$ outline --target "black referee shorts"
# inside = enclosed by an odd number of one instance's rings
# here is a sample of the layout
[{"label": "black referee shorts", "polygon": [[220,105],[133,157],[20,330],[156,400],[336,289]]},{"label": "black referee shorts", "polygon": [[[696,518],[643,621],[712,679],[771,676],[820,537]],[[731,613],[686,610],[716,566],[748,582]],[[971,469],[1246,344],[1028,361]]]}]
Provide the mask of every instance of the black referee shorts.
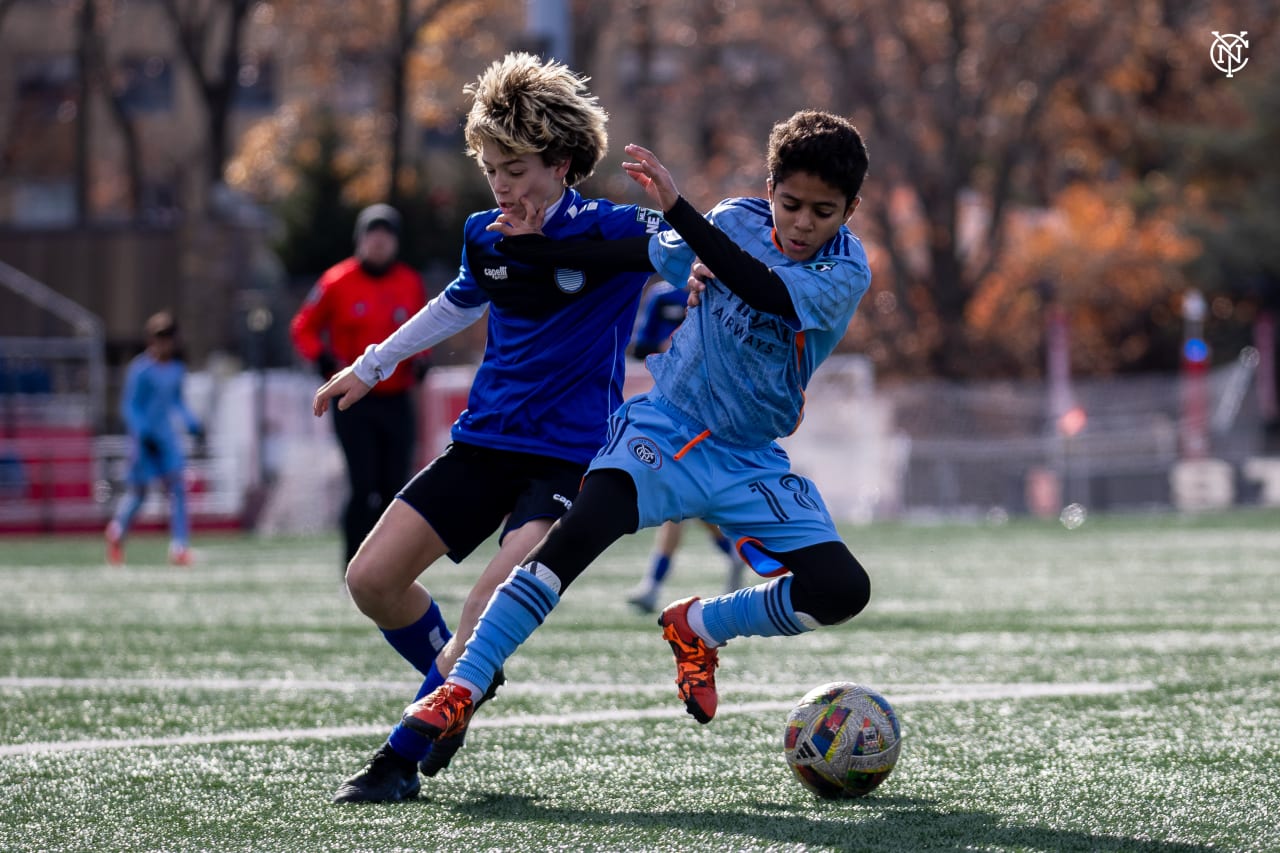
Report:
[{"label": "black referee shorts", "polygon": [[587,465],[535,454],[492,449],[455,441],[406,485],[397,496],[422,515],[449,548],[448,556],[459,563],[502,526],[502,535],[537,518],[558,519],[568,510],[578,493]]}]

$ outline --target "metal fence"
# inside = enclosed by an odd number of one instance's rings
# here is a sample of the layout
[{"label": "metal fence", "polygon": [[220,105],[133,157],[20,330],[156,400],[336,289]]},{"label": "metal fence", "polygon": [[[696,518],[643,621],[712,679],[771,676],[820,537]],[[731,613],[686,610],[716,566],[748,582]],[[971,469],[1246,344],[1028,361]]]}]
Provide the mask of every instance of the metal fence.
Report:
[{"label": "metal fence", "polygon": [[[1247,350],[1236,363],[1213,370],[1197,381],[1173,374],[1076,381],[1071,390],[1074,405],[1066,411],[1053,413],[1047,386],[1038,382],[1011,382],[965,385],[931,382],[880,390],[893,410],[894,428],[907,444],[902,486],[902,510],[907,513],[1048,513],[1054,504],[1077,503],[1091,509],[1167,508],[1177,504],[1170,474],[1185,459],[1188,434],[1200,435],[1207,443],[1200,455],[1225,462],[1234,473],[1233,500],[1248,501],[1262,488],[1248,478],[1248,462],[1261,452],[1262,426],[1250,381],[1257,358]],[[1201,381],[1198,406],[1188,403],[1188,382]]]}]

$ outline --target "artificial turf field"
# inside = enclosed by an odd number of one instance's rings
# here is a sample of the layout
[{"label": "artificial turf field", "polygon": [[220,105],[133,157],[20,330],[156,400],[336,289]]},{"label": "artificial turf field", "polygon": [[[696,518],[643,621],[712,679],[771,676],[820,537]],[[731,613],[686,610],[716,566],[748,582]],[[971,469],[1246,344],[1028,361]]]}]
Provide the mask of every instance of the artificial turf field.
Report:
[{"label": "artificial turf field", "polygon": [[[476,718],[466,748],[414,803],[332,806],[332,791],[378,746],[418,682],[338,587],[337,538],[197,538],[198,566],[188,570],[165,566],[163,538],[136,539],[124,570],[103,566],[99,538],[0,539],[0,850],[64,851],[647,850],[1280,851],[1280,512],[1253,511],[1228,515],[1095,517],[1074,531],[1045,521],[966,526],[878,525],[846,529],[847,540],[873,576],[873,603],[853,622],[796,638],[738,638],[721,653],[721,711],[709,726],[695,724],[675,697],[671,656],[654,623],[621,600],[646,566],[649,532],[620,542],[575,584],[542,629],[507,663],[508,684]],[[876,687],[895,705],[906,733],[901,758],[889,779],[867,799],[818,801],[790,776],[779,747],[785,711],[810,687],[835,679]],[[691,529],[667,585],[668,599],[720,591],[724,568],[704,537]],[[479,562],[434,567],[425,577],[453,618]]]}]

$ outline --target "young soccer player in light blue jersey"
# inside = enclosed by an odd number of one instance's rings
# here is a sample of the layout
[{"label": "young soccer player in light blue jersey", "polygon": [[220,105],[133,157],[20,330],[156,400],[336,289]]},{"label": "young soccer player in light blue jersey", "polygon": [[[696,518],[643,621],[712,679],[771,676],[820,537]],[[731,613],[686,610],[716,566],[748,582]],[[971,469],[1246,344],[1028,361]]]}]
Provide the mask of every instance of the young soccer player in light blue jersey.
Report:
[{"label": "young soccer player in light blue jersey", "polygon": [[[582,197],[572,186],[589,176],[607,148],[606,114],[581,80],[563,65],[520,52],[493,64],[466,90],[474,97],[465,128],[466,143],[487,177],[497,206],[467,219],[462,263],[457,277],[419,313],[316,391],[313,410],[319,416],[333,400],[342,410],[355,403],[403,360],[488,315],[486,350],[470,390],[467,407],[453,425],[451,445],[406,485],[350,560],[345,578],[353,600],[378,626],[391,646],[425,676],[418,697],[442,684],[492,591],[575,500],[588,463],[605,440],[609,415],[621,402],[625,354],[647,272],[628,269],[599,272],[579,266],[535,267],[503,255],[498,244],[504,235],[487,227],[523,201],[544,210],[547,235],[597,243],[630,237],[644,244],[664,226],[657,211]],[[399,724],[362,770],[341,784],[334,799],[343,803],[399,801],[417,796],[420,771],[434,776],[462,745],[462,736],[431,741]],[[499,548],[469,594],[453,635],[419,575],[444,555],[458,563],[499,529]],[[487,686],[486,699],[502,679],[495,671]]]},{"label": "young soccer player in light blue jersey", "polygon": [[173,565],[189,566],[193,560],[189,544],[190,528],[184,472],[186,462],[182,439],[183,430],[202,441],[204,433],[202,425],[184,401],[182,388],[186,374],[185,364],[178,355],[177,324],[171,312],[161,310],[146,321],[147,348],[129,363],[121,400],[121,411],[132,444],[127,479],[127,490],[105,531],[108,564],[122,566],[125,560],[125,542],[137,513],[143,504],[149,484],[160,480],[168,494],[170,535],[169,558]]},{"label": "young soccer player in light blue jersey", "polygon": [[[609,439],[591,464],[579,499],[495,592],[445,685],[406,708],[403,723],[431,738],[449,738],[466,731],[475,703],[504,662],[550,613],[569,584],[620,536],[673,519],[702,518],[722,526],[753,569],[772,581],[704,600],[693,597],[668,605],[658,621],[676,656],[678,693],[695,720],[708,723],[716,713],[718,648],[734,637],[795,635],[848,620],[863,610],[870,596],[869,576],[843,543],[814,483],[792,472],[787,456],[775,440],[794,431],[802,418],[805,388],[814,371],[839,343],[870,280],[866,253],[845,224],[856,208],[868,160],[863,140],[850,122],[826,112],[803,111],[774,126],[769,139],[767,199],[730,198],[703,217],[680,195],[671,176],[651,151],[632,145],[624,168],[659,207],[674,230],[650,239],[647,256],[669,282],[691,283],[690,311],[665,352],[648,359],[656,388],[623,404],[611,419]],[[593,249],[538,236],[539,210],[527,205],[489,226],[506,234],[507,253],[556,263]],[[614,253],[619,264],[637,261],[621,248]]]},{"label": "young soccer player in light blue jersey", "polygon": [[[687,311],[687,292],[684,287],[677,287],[660,279],[648,287],[643,298],[632,341],[631,353],[634,358],[642,360],[666,349],[675,330],[684,321]],[[666,521],[657,529],[649,565],[643,578],[627,595],[626,601],[644,613],[651,613],[657,608],[663,585],[672,567],[683,538],[684,524],[677,521]],[[745,565],[733,544],[717,526],[702,521],[694,524],[706,530],[717,550],[725,555],[727,572],[726,591],[731,592],[741,587]]]}]

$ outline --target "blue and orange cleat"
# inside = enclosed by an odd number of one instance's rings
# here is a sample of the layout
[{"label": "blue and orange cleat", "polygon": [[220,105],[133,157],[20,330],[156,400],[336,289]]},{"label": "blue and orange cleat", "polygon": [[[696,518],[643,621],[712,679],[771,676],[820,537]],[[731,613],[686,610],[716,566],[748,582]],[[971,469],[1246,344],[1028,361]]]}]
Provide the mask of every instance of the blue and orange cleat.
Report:
[{"label": "blue and orange cleat", "polygon": [[680,698],[684,701],[687,710],[700,724],[708,723],[715,715],[719,703],[715,682],[715,671],[718,665],[718,650],[708,646],[690,627],[687,616],[689,608],[699,598],[693,597],[675,602],[665,608],[659,618],[658,623],[663,628],[663,636],[669,643],[674,653],[677,667],[676,681]]}]

